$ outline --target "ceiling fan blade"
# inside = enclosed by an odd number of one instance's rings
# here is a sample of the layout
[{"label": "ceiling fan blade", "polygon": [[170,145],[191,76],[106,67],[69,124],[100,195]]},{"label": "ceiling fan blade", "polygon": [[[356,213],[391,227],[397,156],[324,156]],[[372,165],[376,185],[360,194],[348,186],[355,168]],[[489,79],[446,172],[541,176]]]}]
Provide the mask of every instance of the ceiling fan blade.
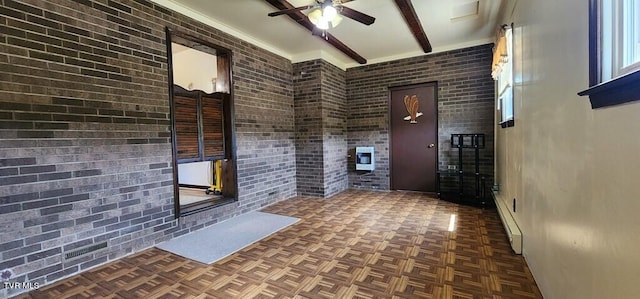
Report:
[{"label": "ceiling fan blade", "polygon": [[374,23],[375,19],[374,17],[368,15],[352,9],[348,7],[344,6],[341,6],[341,9],[340,14],[348,18],[350,18],[366,25],[370,25]]},{"label": "ceiling fan blade", "polygon": [[288,9],[281,10],[276,12],[269,13],[268,16],[272,17],[290,13],[297,11],[308,9],[314,7],[314,5],[307,5],[309,6],[304,6]]},{"label": "ceiling fan blade", "polygon": [[317,26],[314,26],[313,30],[312,31],[312,35],[317,36],[323,36],[323,32],[324,33],[322,29],[317,28]]}]

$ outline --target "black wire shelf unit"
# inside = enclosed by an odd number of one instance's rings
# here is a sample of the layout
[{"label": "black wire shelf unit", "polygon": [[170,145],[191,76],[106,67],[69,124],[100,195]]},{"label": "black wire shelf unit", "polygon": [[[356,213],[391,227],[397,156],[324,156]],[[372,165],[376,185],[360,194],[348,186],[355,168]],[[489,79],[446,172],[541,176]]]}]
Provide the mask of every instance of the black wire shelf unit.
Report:
[{"label": "black wire shelf unit", "polygon": [[[491,206],[488,194],[489,189],[487,185],[490,175],[484,174],[480,172],[480,150],[485,148],[485,134],[451,134],[451,149],[457,149],[458,155],[458,159],[456,169],[441,169],[437,171],[436,182],[436,192],[438,197],[443,199],[476,206]],[[463,168],[463,151],[470,149],[474,151],[473,171],[468,171]],[[442,185],[443,181],[448,176],[454,185],[446,187]],[[465,188],[465,184],[472,184],[472,188]],[[468,191],[473,190],[473,192]]]}]

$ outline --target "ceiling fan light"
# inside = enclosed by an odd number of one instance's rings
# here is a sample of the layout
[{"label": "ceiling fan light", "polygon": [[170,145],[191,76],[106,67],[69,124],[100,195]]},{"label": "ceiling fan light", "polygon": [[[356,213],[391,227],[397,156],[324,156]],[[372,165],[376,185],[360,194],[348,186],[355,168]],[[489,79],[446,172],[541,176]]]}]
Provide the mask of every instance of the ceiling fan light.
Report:
[{"label": "ceiling fan light", "polygon": [[323,10],[323,16],[326,20],[331,21],[338,15],[337,12],[337,11],[333,6],[329,5],[330,6],[326,6]]},{"label": "ceiling fan light", "polygon": [[323,17],[322,10],[319,8],[315,8],[310,12],[308,13],[308,17],[311,22],[315,25],[318,25],[319,21],[324,18]]},{"label": "ceiling fan light", "polygon": [[329,22],[328,20],[324,18],[320,18],[317,24],[315,24],[317,28],[324,30],[330,29],[329,28]]}]

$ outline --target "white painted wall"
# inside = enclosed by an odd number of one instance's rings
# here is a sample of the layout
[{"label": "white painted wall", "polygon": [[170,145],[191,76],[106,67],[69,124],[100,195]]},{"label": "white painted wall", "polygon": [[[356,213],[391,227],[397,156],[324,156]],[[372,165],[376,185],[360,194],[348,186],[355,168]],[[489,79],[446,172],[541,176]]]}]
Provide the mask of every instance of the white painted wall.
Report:
[{"label": "white painted wall", "polygon": [[205,162],[182,163],[178,165],[178,180],[179,184],[195,185],[200,186],[210,186],[213,181],[213,174],[212,161],[203,161]]},{"label": "white painted wall", "polygon": [[216,56],[174,43],[172,43],[172,57],[173,77],[174,83],[188,90],[201,90],[207,93],[214,92],[214,85],[211,80],[217,77],[217,63]]},{"label": "white painted wall", "polygon": [[515,89],[515,127],[497,130],[496,176],[501,188],[499,199],[511,204],[511,198],[517,198],[518,210],[514,213],[524,239],[524,255],[545,298],[639,298],[640,288],[640,155],[640,102],[593,110],[587,97],[580,97],[575,94],[588,87],[588,0],[549,0],[529,1],[519,0],[512,15],[507,13],[505,23],[515,22],[515,69],[517,85]]}]

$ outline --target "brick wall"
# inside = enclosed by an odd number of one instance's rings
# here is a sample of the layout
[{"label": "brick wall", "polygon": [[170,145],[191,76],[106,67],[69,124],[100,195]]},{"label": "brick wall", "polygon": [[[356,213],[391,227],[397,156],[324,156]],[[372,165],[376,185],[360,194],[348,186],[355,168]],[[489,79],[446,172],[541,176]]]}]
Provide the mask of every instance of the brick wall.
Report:
[{"label": "brick wall", "polygon": [[[389,166],[388,87],[438,81],[438,151],[439,167],[446,169],[447,165],[457,163],[457,152],[449,147],[450,133],[485,133],[487,141],[486,149],[481,151],[481,172],[493,175],[493,137],[494,115],[493,109],[494,93],[494,83],[490,76],[490,69],[492,57],[492,44],[404,59],[347,69],[348,121],[347,119],[348,149],[352,152],[356,146],[375,146],[376,154],[376,169],[373,173],[363,176],[355,171],[354,161],[350,159],[349,170],[349,186],[355,188],[378,189],[390,189]],[[473,151],[466,153],[465,161],[473,161],[473,156],[467,155]],[[473,169],[467,164],[464,169]]]},{"label": "brick wall", "polygon": [[[455,160],[455,152],[449,150],[448,139],[450,133],[481,132],[488,134],[487,149],[492,148],[493,106],[493,83],[488,75],[491,52],[489,45],[349,69],[345,72],[321,60],[292,65],[290,61],[144,0],[91,1],[87,0],[0,0],[0,209],[0,269],[12,268],[18,281],[47,283],[233,216],[296,195],[296,170],[299,192],[328,196],[346,189],[346,154],[358,145],[375,145],[377,153],[375,176],[361,177],[354,173],[354,163],[349,164],[349,186],[388,189],[388,137],[387,98],[389,86],[435,81],[439,82],[439,165],[445,166]],[[233,60],[239,202],[176,220],[173,214],[173,201],[166,56],[164,25],[233,50]],[[108,249],[76,260],[63,261],[62,254],[68,251],[108,240]],[[483,171],[492,171],[492,150],[482,152]],[[2,289],[0,295],[14,294]],[[304,166],[305,157],[311,164]]]},{"label": "brick wall", "polygon": [[[1,0],[0,13],[0,269],[13,268],[16,281],[50,282],[221,220],[296,195],[292,66],[291,62],[226,34],[144,0],[91,1],[87,0]],[[178,220],[174,219],[166,53],[164,25],[233,50],[233,60],[239,202]],[[62,254],[71,250],[108,240],[108,249],[75,260],[63,261]],[[0,289],[0,297],[15,294],[15,290]]]},{"label": "brick wall", "polygon": [[323,60],[313,60],[294,64],[295,115],[296,119],[296,155],[298,192],[303,195],[320,196],[331,196],[347,189],[346,157],[347,153],[346,134],[346,80],[344,71]]},{"label": "brick wall", "polygon": [[346,72],[325,61],[322,61],[322,83],[322,116],[323,128],[324,180],[325,196],[331,196],[348,189],[347,164],[347,138],[346,123],[347,119],[346,82]]},{"label": "brick wall", "polygon": [[296,149],[296,166],[297,188],[299,194],[313,196],[324,196],[324,169],[323,165],[324,161],[323,146],[323,117],[321,107],[322,103],[321,68],[322,64],[321,60],[314,60],[312,61],[303,62],[293,64],[294,79],[295,126],[296,135],[295,139]]}]

